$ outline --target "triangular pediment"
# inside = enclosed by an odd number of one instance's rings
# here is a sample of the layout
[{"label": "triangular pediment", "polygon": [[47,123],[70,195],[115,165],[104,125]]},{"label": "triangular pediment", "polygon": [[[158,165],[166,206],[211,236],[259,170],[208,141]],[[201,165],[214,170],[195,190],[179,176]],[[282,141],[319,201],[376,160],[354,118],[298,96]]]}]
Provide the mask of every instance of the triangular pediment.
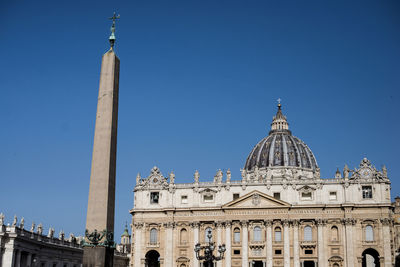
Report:
[{"label": "triangular pediment", "polygon": [[227,203],[221,207],[224,208],[229,209],[232,208],[281,208],[290,207],[291,205],[285,201],[279,200],[271,196],[256,190],[253,191],[237,199]]}]

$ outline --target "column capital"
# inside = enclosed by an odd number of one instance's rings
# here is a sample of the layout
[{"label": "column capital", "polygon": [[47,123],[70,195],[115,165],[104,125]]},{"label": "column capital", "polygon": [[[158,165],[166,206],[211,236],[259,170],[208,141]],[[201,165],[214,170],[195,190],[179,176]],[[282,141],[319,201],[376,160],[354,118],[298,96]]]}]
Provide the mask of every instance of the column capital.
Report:
[{"label": "column capital", "polygon": [[326,225],[327,221],[328,220],[322,219],[317,219],[316,222],[317,226],[322,226]]},{"label": "column capital", "polygon": [[219,228],[223,228],[224,226],[224,221],[218,221],[216,222],[215,223],[216,227]]},{"label": "column capital", "polygon": [[228,220],[226,221],[225,222],[225,228],[230,228],[232,225],[232,221]]},{"label": "column capital", "polygon": [[168,228],[173,229],[176,225],[176,223],[174,222],[167,222],[162,225],[166,228]]},{"label": "column capital", "polygon": [[343,219],[342,220],[342,224],[347,225],[345,226],[355,225],[357,221],[356,219],[352,218],[345,218]]},{"label": "column capital", "polygon": [[196,221],[195,222],[191,222],[190,225],[192,228],[199,228],[200,226],[200,222]]},{"label": "column capital", "polygon": [[144,227],[144,223],[142,222],[136,222],[135,224],[134,222],[134,227],[137,229],[142,229]]},{"label": "column capital", "polygon": [[391,224],[392,220],[389,218],[383,218],[381,220],[380,218],[380,222],[383,223],[381,224],[387,226]]},{"label": "column capital", "polygon": [[300,224],[300,220],[298,219],[294,219],[291,221],[293,226],[296,227],[298,227]]},{"label": "column capital", "polygon": [[264,220],[264,225],[267,227],[271,227],[272,225],[272,220]]},{"label": "column capital", "polygon": [[241,220],[240,223],[242,227],[248,227],[249,221],[247,220]]},{"label": "column capital", "polygon": [[285,220],[282,220],[282,224],[284,227],[288,227],[289,226],[289,222],[291,222],[287,219],[283,219]]}]

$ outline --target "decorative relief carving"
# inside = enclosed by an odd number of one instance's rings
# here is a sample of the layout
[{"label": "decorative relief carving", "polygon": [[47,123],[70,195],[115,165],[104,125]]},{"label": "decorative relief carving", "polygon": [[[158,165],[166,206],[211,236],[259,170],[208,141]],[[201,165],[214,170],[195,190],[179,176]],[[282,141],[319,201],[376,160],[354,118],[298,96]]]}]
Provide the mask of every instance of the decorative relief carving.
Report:
[{"label": "decorative relief carving", "polygon": [[387,226],[391,225],[392,221],[390,218],[384,218],[380,219],[380,220],[382,224],[382,225]]},{"label": "decorative relief carving", "polygon": [[253,194],[252,199],[252,204],[255,206],[259,206],[261,201],[260,199],[260,195],[258,193],[254,193],[256,194]]}]

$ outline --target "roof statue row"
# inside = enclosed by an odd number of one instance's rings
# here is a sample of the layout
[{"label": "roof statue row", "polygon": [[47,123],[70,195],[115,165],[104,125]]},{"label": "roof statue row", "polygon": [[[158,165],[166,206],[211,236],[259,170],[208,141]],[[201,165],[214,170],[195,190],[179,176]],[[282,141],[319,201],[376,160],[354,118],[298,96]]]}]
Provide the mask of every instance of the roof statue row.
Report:
[{"label": "roof statue row", "polygon": [[[252,173],[242,170],[242,180],[231,180],[231,171],[227,169],[224,181],[224,173],[219,169],[216,173],[212,182],[200,182],[200,173],[196,170],[194,174],[194,182],[190,185],[195,186],[202,185],[208,185],[212,186],[224,184],[238,183],[245,184],[266,184],[270,181],[282,182],[290,180],[299,182],[310,180],[301,175],[302,171],[301,169],[275,168],[274,169],[262,170],[257,170]],[[368,181],[389,181],[387,174],[387,170],[385,166],[379,171],[372,165],[368,159],[363,158],[358,168],[354,168],[354,170],[350,170],[346,164],[343,170],[343,174],[338,170],[336,171],[334,179],[353,182]],[[140,189],[159,188],[170,189],[175,186],[175,175],[172,171],[168,176],[164,176],[156,165],[150,170],[150,175],[144,178],[139,173],[136,178],[136,185],[135,190]],[[312,178],[317,182],[329,181],[333,179],[321,179],[318,175]]]},{"label": "roof statue row", "polygon": [[[18,224],[18,219],[16,215],[15,215],[11,224],[10,226],[9,222],[6,226],[5,223],[5,217],[3,213],[0,213],[0,232],[4,232],[7,226],[7,228],[11,227],[15,229],[16,228],[17,228],[21,231],[27,231],[24,229],[25,225],[25,221],[23,217],[21,219],[19,223]],[[37,227],[36,232],[35,231],[36,225],[33,221],[30,229],[29,232],[31,232],[32,237],[35,233],[39,236],[44,236],[43,232],[44,228],[41,222]],[[71,233],[70,234],[68,241],[76,243],[77,241],[79,245],[82,238],[80,237],[75,237],[75,235]],[[51,239],[56,238],[54,235],[55,229],[51,227],[48,229],[48,233],[46,237]],[[59,233],[58,239],[62,241],[65,240],[65,234],[63,230],[62,229]]]}]

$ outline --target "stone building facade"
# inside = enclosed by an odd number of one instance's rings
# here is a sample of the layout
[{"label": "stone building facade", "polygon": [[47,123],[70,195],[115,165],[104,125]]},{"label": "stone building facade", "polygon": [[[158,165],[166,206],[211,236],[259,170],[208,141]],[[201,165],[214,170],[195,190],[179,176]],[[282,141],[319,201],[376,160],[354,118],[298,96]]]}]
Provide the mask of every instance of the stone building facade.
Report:
[{"label": "stone building facade", "polygon": [[77,238],[72,234],[67,238],[62,230],[57,237],[53,228],[49,228],[47,235],[43,233],[43,227],[41,223],[36,227],[34,222],[29,231],[24,228],[24,218],[18,224],[16,216],[11,225],[4,225],[4,215],[0,213],[0,266],[5,267],[28,267],[32,266],[45,267],[80,267],[82,260],[82,250],[80,246],[80,238]]},{"label": "stone building facade", "polygon": [[[33,223],[28,231],[24,227],[24,221],[23,217],[19,223],[16,216],[11,223],[5,224],[4,215],[0,212],[0,267],[82,267],[83,252],[82,245],[83,237],[76,237],[71,233],[67,238],[62,230],[56,237],[54,228],[49,227],[47,235],[44,232],[42,224],[36,225]],[[130,239],[127,228],[121,238],[121,243],[117,246],[123,250],[116,250],[114,254],[114,267],[125,267],[129,266],[129,252],[130,247],[127,243]]]},{"label": "stone building facade", "polygon": [[157,266],[174,267],[203,266],[195,257],[194,248],[195,243],[207,244],[207,231],[212,231],[212,241],[227,245],[224,259],[213,264],[218,267],[249,266],[264,267],[276,266],[313,267],[393,266],[395,249],[393,225],[393,211],[390,192],[390,184],[385,166],[379,171],[364,157],[358,167],[351,170],[346,165],[341,173],[338,169],[333,178],[321,178],[316,159],[309,147],[298,138],[292,135],[286,118],[278,104],[278,110],[272,121],[270,133],[257,144],[250,153],[242,170],[240,180],[232,180],[230,169],[225,174],[218,170],[212,182],[201,182],[199,172],[195,171],[193,183],[175,183],[175,174],[164,176],[158,168],[154,167],[148,177],[137,176],[134,192],[134,206],[132,210],[132,235],[131,266]]}]

